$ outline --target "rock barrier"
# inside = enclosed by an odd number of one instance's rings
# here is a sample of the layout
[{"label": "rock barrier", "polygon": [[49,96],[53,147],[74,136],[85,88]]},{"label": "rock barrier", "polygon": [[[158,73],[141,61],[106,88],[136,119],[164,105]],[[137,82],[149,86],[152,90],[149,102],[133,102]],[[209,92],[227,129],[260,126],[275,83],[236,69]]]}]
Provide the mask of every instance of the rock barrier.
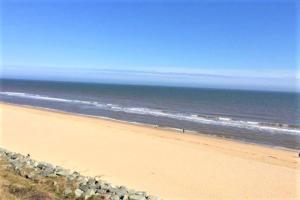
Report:
[{"label": "rock barrier", "polygon": [[35,160],[31,159],[30,155],[25,156],[21,154],[17,153],[11,152],[0,147],[0,157],[8,162],[8,167],[12,169],[19,175],[34,182],[39,183],[45,181],[45,179],[49,179],[53,181],[53,185],[57,184],[56,179],[62,178],[69,183],[64,186],[66,188],[62,188],[64,197],[73,197],[73,199],[89,199],[93,197],[102,197],[98,199],[117,200],[162,200],[155,196],[149,195],[143,191],[136,191],[128,188],[124,186],[115,186],[103,180],[99,177],[90,177],[81,175],[79,172],[69,170],[59,166],[55,166],[51,164],[44,162],[39,162]]}]

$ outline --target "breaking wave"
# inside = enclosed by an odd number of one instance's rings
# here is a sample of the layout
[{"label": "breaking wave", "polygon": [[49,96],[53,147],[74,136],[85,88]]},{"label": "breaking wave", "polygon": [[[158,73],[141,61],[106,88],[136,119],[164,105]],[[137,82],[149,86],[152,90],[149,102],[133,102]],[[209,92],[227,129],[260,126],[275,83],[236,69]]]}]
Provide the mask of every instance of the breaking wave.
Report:
[{"label": "breaking wave", "polygon": [[133,114],[144,115],[148,115],[152,116],[161,117],[172,118],[172,119],[188,121],[201,124],[207,124],[225,126],[241,128],[250,129],[254,129],[267,131],[273,133],[279,132],[287,134],[296,135],[300,135],[300,127],[298,126],[291,125],[279,123],[272,123],[252,121],[246,121],[234,119],[227,117],[221,116],[215,117],[196,114],[174,113],[158,109],[147,108],[141,107],[126,107],[116,104],[112,104],[102,103],[98,101],[93,101],[77,100],[60,98],[44,96],[33,94],[14,92],[0,92],[0,95],[11,96],[22,98],[33,99],[44,101],[48,101],[64,103],[70,103],[80,105],[86,105],[101,109],[117,112],[121,112]]}]

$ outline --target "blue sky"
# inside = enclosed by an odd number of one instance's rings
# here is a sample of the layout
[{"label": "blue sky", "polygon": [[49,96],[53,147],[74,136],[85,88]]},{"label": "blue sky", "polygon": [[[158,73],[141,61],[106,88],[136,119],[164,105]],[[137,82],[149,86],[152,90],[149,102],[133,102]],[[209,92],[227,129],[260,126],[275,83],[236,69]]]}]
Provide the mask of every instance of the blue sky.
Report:
[{"label": "blue sky", "polygon": [[8,78],[37,79],[118,83],[207,87],[271,90],[295,90],[299,76],[297,69],[297,61],[300,57],[296,55],[297,37],[297,12],[296,1],[288,0],[242,0],[228,1],[224,0],[214,1],[94,1],[22,0],[1,0],[1,77]]}]

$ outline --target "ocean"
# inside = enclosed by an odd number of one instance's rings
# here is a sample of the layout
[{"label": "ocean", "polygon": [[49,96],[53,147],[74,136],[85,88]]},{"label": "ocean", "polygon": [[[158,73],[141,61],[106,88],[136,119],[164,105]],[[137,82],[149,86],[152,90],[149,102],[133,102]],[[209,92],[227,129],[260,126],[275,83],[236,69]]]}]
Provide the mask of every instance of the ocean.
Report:
[{"label": "ocean", "polygon": [[16,80],[1,80],[0,95],[0,101],[9,103],[39,107],[90,116],[110,118],[130,122],[147,124],[162,127],[183,130],[186,132],[201,133],[225,138],[266,145],[294,149],[300,149],[300,112],[299,108],[300,102],[300,93],[231,90],[154,86],[122,85],[113,84],[81,83],[42,81]]}]

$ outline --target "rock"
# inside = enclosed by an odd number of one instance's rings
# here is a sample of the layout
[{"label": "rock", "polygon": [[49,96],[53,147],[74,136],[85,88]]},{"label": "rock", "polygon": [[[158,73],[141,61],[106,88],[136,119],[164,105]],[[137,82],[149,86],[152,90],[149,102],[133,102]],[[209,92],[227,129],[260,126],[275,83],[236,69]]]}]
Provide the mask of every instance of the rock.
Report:
[{"label": "rock", "polygon": [[14,160],[19,159],[25,158],[24,157],[24,156],[20,154],[12,154],[10,158]]},{"label": "rock", "polygon": [[24,164],[18,161],[12,161],[11,164],[15,171],[16,170],[17,170],[23,167],[24,165]]},{"label": "rock", "polygon": [[0,147],[0,152],[2,153],[6,153],[6,150]]},{"label": "rock", "polygon": [[96,186],[97,181],[94,180],[96,179],[90,178],[86,184],[90,189],[94,189],[95,190],[99,188],[100,188],[97,184]]},{"label": "rock", "polygon": [[91,189],[95,189],[94,190],[101,188],[100,187],[94,184],[89,185],[87,186]]},{"label": "rock", "polygon": [[78,183],[81,184],[86,184],[88,182],[88,178],[83,176],[79,176],[77,179]]},{"label": "rock", "polygon": [[81,197],[84,192],[82,190],[78,189],[77,189],[74,191],[75,195],[76,199],[77,198]]},{"label": "rock", "polygon": [[38,163],[37,167],[42,170],[48,169],[51,170],[49,169],[53,170],[54,170],[54,169],[53,165],[49,164],[50,163],[41,162],[39,163]]},{"label": "rock", "polygon": [[55,174],[59,176],[65,176],[69,175],[69,171],[64,169],[61,169],[55,172]]},{"label": "rock", "polygon": [[107,190],[109,193],[109,191],[111,188],[111,186],[107,183],[102,184],[100,185],[100,189]]},{"label": "rock", "polygon": [[117,195],[113,195],[109,198],[112,200],[120,200],[120,197]]},{"label": "rock", "polygon": [[53,173],[50,174],[49,173],[47,177],[52,178],[58,177],[57,176],[57,175]]},{"label": "rock", "polygon": [[84,193],[83,195],[84,199],[87,199],[94,195],[95,195],[95,190],[93,189],[89,189],[85,192]]},{"label": "rock", "polygon": [[101,194],[106,194],[107,191],[102,189],[98,189],[97,188],[96,193]]},{"label": "rock", "polygon": [[80,176],[80,173],[76,171],[75,171],[71,174],[77,177],[78,176]]},{"label": "rock", "polygon": [[64,195],[67,196],[71,195],[73,191],[72,190],[71,188],[66,188],[64,191]]},{"label": "rock", "polygon": [[100,176],[96,176],[95,178],[94,176],[95,181],[97,182],[101,182],[102,180]]},{"label": "rock", "polygon": [[[0,148],[0,153],[1,159],[5,159],[8,163],[4,166],[8,169],[12,170],[11,169],[15,170],[16,174],[31,180],[35,182],[40,183],[46,182],[51,184],[52,182],[55,189],[55,191],[60,193],[63,191],[64,196],[68,199],[71,194],[73,196],[75,193],[75,198],[86,199],[91,198],[89,197],[97,196],[96,198],[111,200],[158,200],[159,198],[152,196],[146,194],[146,192],[127,189],[125,186],[115,186],[103,180],[99,177],[88,177],[80,175],[77,171],[70,173],[70,171],[59,166],[55,167],[51,164],[43,162],[38,162],[30,158],[30,155],[24,156],[20,154],[11,152],[5,150]],[[67,181],[66,186],[62,188],[62,186],[55,181],[61,180]],[[78,187],[74,192],[70,186],[70,185]],[[58,179],[58,176],[63,177]],[[51,177],[52,179],[47,178]]]},{"label": "rock", "polygon": [[134,193],[137,195],[144,196],[146,196],[146,192],[142,191],[138,191]]},{"label": "rock", "polygon": [[107,191],[109,193],[116,194],[118,191],[118,189],[114,187],[112,187],[112,186],[108,188]]},{"label": "rock", "polygon": [[76,172],[71,173],[73,174],[69,174],[68,173],[67,178],[72,181],[73,180],[77,179],[80,175],[79,173],[75,171]]},{"label": "rock", "polygon": [[146,200],[145,196],[139,195],[130,195],[128,199],[131,200]]},{"label": "rock", "polygon": [[76,179],[73,175],[68,175],[67,177],[68,181],[72,181]]},{"label": "rock", "polygon": [[66,176],[70,174],[70,171],[59,166],[56,166],[54,170],[56,174],[62,176]]},{"label": "rock", "polygon": [[147,200],[159,200],[159,198],[155,196],[149,195],[151,196],[147,196]]},{"label": "rock", "polygon": [[126,195],[120,197],[121,200],[128,200],[129,198],[129,197],[126,193]]},{"label": "rock", "polygon": [[46,169],[42,171],[41,174],[41,175],[45,177],[49,177],[50,176],[55,177],[54,170],[50,168],[44,168]]},{"label": "rock", "polygon": [[135,194],[135,190],[131,189],[129,189],[128,192],[129,195],[134,195]]},{"label": "rock", "polygon": [[89,189],[88,185],[84,184],[80,184],[79,186],[79,190],[80,189],[85,192]]},{"label": "rock", "polygon": [[128,193],[126,189],[122,187],[120,187],[114,192],[120,197],[124,197],[124,196],[128,194],[126,193]]},{"label": "rock", "polygon": [[96,180],[92,178],[89,178],[87,184],[89,185],[96,184]]}]

